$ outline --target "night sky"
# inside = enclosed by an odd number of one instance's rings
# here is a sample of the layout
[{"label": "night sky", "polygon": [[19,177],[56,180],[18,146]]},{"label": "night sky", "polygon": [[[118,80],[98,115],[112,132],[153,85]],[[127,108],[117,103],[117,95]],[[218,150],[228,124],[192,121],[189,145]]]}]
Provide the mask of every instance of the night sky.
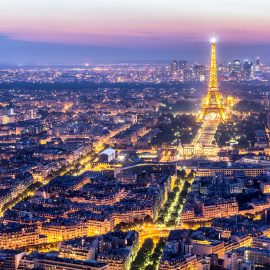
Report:
[{"label": "night sky", "polygon": [[258,55],[264,63],[270,63],[270,18],[269,14],[270,6],[270,0],[127,0],[0,0],[1,15],[0,20],[0,63],[13,64],[64,64],[97,63],[108,63],[126,61],[169,61],[174,58],[207,63],[209,56],[209,39],[214,31],[218,41],[218,54],[219,62],[226,62],[234,58],[254,60]]}]

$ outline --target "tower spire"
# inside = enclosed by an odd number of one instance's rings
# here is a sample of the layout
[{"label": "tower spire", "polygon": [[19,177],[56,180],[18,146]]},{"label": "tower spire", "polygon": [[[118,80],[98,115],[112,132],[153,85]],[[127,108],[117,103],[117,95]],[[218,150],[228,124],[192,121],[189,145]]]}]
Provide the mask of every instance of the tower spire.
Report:
[{"label": "tower spire", "polygon": [[213,35],[211,39],[211,56],[210,71],[209,88],[209,90],[216,90],[218,89],[217,72],[216,52],[216,39],[213,32]]}]

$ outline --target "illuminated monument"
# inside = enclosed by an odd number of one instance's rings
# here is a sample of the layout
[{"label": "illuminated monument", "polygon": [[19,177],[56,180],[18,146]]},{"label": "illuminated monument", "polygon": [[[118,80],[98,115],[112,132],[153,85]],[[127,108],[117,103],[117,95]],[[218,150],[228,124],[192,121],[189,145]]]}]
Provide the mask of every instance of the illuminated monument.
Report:
[{"label": "illuminated monument", "polygon": [[197,118],[197,121],[202,123],[198,131],[191,144],[186,144],[180,145],[178,149],[179,155],[187,159],[195,157],[202,157],[207,158],[213,160],[218,160],[218,154],[220,150],[215,138],[215,135],[218,129],[220,122],[224,122],[230,118],[233,110],[232,109],[237,100],[231,96],[223,97],[219,91],[218,85],[217,74],[216,47],[216,41],[214,37],[211,40],[211,56],[210,75],[207,95],[203,98],[202,105],[202,109]]},{"label": "illuminated monument", "polygon": [[218,119],[223,122],[226,118],[224,107],[222,100],[221,95],[218,88],[217,71],[216,50],[216,39],[213,37],[211,40],[211,56],[210,75],[207,95],[203,99],[202,105],[202,109],[197,119],[199,123],[207,118],[214,119]]}]

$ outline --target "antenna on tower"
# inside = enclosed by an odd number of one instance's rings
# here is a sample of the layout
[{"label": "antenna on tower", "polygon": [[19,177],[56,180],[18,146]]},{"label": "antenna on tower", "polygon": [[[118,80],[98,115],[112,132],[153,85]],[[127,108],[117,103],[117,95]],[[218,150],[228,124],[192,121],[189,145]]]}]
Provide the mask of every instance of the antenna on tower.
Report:
[{"label": "antenna on tower", "polygon": [[211,40],[211,43],[216,43],[216,40],[214,32],[213,32]]}]

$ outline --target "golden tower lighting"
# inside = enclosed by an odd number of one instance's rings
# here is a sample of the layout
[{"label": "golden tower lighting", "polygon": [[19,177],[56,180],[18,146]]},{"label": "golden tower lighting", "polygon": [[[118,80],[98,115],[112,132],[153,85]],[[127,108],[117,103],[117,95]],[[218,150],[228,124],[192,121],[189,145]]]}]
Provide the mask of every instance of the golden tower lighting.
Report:
[{"label": "golden tower lighting", "polygon": [[202,109],[198,116],[197,121],[200,122],[204,120],[207,116],[214,115],[216,119],[223,121],[226,119],[226,116],[224,108],[218,86],[217,73],[216,49],[216,40],[214,36],[213,36],[211,40],[211,54],[210,75],[207,95],[203,98],[202,105]]}]

